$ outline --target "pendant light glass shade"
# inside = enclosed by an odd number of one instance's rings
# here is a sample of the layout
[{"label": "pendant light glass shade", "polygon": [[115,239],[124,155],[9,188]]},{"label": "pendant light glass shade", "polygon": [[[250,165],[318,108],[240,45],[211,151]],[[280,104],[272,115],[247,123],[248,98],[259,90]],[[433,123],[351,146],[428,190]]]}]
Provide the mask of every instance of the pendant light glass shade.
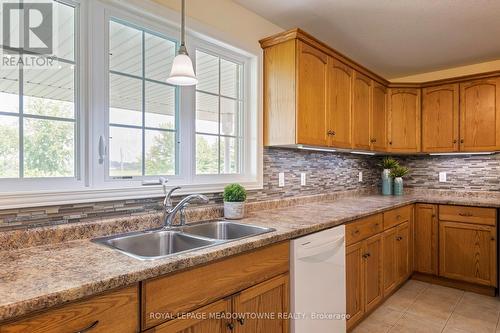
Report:
[{"label": "pendant light glass shade", "polygon": [[196,85],[198,81],[194,72],[192,61],[189,57],[185,44],[185,0],[182,0],[182,4],[181,29],[181,42],[179,50],[176,56],[173,61],[171,70],[170,75],[166,82],[173,85],[185,86]]},{"label": "pendant light glass shade", "polygon": [[170,75],[168,79],[167,78],[167,83],[174,85],[186,86],[193,85],[197,84],[198,82],[193,69],[193,65],[191,60],[188,55],[184,54],[178,54],[174,59]]}]

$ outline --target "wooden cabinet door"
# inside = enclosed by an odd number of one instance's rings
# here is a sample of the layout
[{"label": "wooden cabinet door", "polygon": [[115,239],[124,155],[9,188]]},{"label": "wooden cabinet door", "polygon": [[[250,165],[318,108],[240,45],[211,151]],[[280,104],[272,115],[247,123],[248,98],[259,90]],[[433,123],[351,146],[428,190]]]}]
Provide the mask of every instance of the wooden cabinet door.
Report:
[{"label": "wooden cabinet door", "polygon": [[[234,314],[238,317],[235,321],[235,332],[240,333],[268,332],[285,333],[289,332],[289,322],[278,315],[281,313],[287,313],[289,310],[289,279],[288,275],[281,275],[243,291],[234,297],[233,310]],[[249,317],[244,315],[254,313],[259,314],[260,318]],[[274,318],[266,318],[266,316],[274,316]]]},{"label": "wooden cabinet door", "polygon": [[371,145],[371,131],[370,127],[371,109],[371,93],[372,79],[357,72],[354,73],[353,88],[352,115],[352,147],[355,148],[369,150]]},{"label": "wooden cabinet door", "polygon": [[397,248],[396,242],[397,233],[397,229],[398,228],[394,227],[383,232],[382,237],[383,261],[383,283],[384,295],[388,295],[396,288],[397,284],[397,258],[396,254]]},{"label": "wooden cabinet door", "polygon": [[372,110],[370,124],[371,122],[371,139],[370,141],[372,150],[379,151],[385,151],[387,148],[387,89],[382,85],[376,82],[373,82],[372,97]]},{"label": "wooden cabinet door", "polygon": [[396,244],[396,249],[397,283],[398,285],[403,282],[409,277],[410,273],[410,248],[411,244],[410,237],[410,222],[405,222],[396,227],[397,231]]},{"label": "wooden cabinet door", "polygon": [[329,58],[328,73],[327,97],[328,103],[327,107],[328,111],[327,117],[328,121],[327,135],[329,132],[329,145],[334,147],[347,148],[351,148],[351,106],[353,70],[348,66],[331,57]]},{"label": "wooden cabinet door", "polygon": [[438,228],[437,205],[425,204],[417,204],[415,210],[414,233],[414,261],[415,271],[423,273],[437,275],[438,273]]},{"label": "wooden cabinet door", "polygon": [[325,146],[327,145],[326,98],[327,69],[328,56],[319,50],[302,42],[298,42],[298,69],[297,92],[297,143],[302,144]]},{"label": "wooden cabinet door", "polygon": [[146,331],[146,333],[227,333],[231,332],[231,327],[236,324],[231,323],[231,299],[226,299],[214,303],[204,307],[191,313],[187,316],[172,320]]},{"label": "wooden cabinet door", "polygon": [[460,84],[460,151],[487,151],[500,149],[500,78],[494,78],[490,79],[477,80]]},{"label": "wooden cabinet door", "polygon": [[420,89],[389,89],[389,143],[388,150],[394,152],[420,152],[420,118],[421,114],[420,105]]},{"label": "wooden cabinet door", "polygon": [[347,321],[347,328],[351,327],[361,318],[365,311],[364,292],[364,272],[363,265],[364,267],[363,258],[364,250],[362,244],[364,242],[359,242],[346,247],[346,312],[350,317]]},{"label": "wooden cabinet door", "polygon": [[365,312],[369,311],[379,304],[383,297],[383,287],[382,280],[383,276],[382,271],[383,267],[382,254],[382,234],[378,234],[371,237],[364,241],[364,268],[365,284],[364,288],[365,302]]},{"label": "wooden cabinet door", "polygon": [[439,221],[439,275],[445,277],[490,286],[497,286],[497,280],[496,227],[463,223]]},{"label": "wooden cabinet door", "polygon": [[459,150],[459,84],[451,84],[436,87],[424,88],[422,94],[422,151],[427,152],[453,152]]}]

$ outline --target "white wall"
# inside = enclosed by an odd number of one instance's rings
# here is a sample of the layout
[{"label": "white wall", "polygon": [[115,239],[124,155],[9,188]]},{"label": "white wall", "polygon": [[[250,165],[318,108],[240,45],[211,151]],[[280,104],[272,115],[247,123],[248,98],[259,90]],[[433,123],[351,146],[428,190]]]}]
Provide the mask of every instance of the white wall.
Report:
[{"label": "white wall", "polygon": [[[261,50],[259,45],[258,40],[284,30],[258,15],[239,5],[229,0],[186,0],[186,8],[187,24],[189,29],[190,21],[193,23],[192,28],[199,31],[196,27],[204,27],[204,31],[200,31],[212,37],[223,41],[256,54],[260,54]],[[178,12],[181,6],[181,0],[152,0],[155,2]]]}]

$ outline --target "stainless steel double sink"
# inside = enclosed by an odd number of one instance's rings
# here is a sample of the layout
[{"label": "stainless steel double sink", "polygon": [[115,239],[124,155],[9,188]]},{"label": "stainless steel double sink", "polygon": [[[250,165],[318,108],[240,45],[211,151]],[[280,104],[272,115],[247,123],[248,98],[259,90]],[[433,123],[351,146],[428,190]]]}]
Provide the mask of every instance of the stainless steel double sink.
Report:
[{"label": "stainless steel double sink", "polygon": [[275,230],[275,229],[226,221],[222,220],[165,229],[166,228],[135,232],[93,239],[93,242],[108,246],[134,258],[145,260],[164,258],[173,255],[209,247],[232,241],[237,240],[270,232]]}]

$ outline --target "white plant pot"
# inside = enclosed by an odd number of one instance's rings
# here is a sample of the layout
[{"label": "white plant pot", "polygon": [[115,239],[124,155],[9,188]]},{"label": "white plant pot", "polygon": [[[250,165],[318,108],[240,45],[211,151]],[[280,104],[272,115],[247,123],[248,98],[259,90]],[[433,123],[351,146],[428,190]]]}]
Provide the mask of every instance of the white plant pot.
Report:
[{"label": "white plant pot", "polygon": [[227,219],[241,219],[244,217],[245,211],[245,202],[224,202],[224,217]]}]

